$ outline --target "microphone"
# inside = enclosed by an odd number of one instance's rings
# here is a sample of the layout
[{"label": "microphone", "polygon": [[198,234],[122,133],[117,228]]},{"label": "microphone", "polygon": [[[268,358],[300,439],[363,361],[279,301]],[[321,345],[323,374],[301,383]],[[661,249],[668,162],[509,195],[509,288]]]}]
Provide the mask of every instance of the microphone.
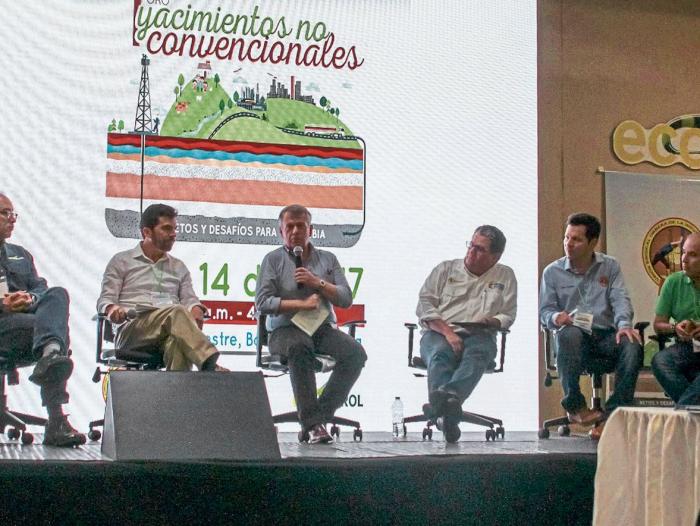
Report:
[{"label": "microphone", "polygon": [[[303,266],[302,261],[303,248],[300,246],[294,246],[292,250],[293,254],[294,254],[295,264],[296,268],[299,268]],[[301,283],[297,283],[297,287],[298,289],[302,289],[303,288],[303,284]]]}]

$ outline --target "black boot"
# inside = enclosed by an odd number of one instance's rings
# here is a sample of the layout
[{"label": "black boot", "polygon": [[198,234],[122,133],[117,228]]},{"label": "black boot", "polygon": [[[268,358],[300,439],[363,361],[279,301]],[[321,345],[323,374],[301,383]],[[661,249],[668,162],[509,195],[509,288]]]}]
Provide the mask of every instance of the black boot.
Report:
[{"label": "black boot", "polygon": [[46,426],[43,444],[46,445],[62,447],[71,447],[86,444],[86,438],[84,434],[80,433],[73,428],[68,421],[67,416],[63,415],[60,416],[50,417]]}]

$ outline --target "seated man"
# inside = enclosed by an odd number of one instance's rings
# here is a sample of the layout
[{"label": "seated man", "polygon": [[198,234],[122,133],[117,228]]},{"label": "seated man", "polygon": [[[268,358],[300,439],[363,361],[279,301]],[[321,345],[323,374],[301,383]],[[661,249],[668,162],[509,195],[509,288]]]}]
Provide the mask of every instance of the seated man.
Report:
[{"label": "seated man", "polygon": [[86,443],[85,436],[72,428],[62,410],[62,405],[68,402],[69,396],[66,390],[67,381],[73,371],[73,363],[69,356],[69,336],[68,332],[69,298],[65,289],[58,287],[47,288],[47,282],[37,274],[31,254],[21,246],[5,242],[12,234],[17,218],[12,202],[5,194],[0,194],[0,295],[2,302],[0,309],[0,348],[18,361],[37,362],[30,380],[40,386],[42,405],[47,408],[48,416],[43,445],[70,447]]},{"label": "seated man", "polygon": [[[349,307],[352,303],[352,294],[339,262],[332,253],[315,248],[310,241],[312,230],[310,211],[300,205],[289,205],[279,213],[279,227],[284,245],[264,256],[257,282],[255,303],[257,312],[268,315],[269,345],[270,352],[286,357],[301,426],[310,433],[310,443],[327,443],[332,441],[323,424],[341,407],[364,366],[367,356],[362,346],[353,338],[335,327],[335,316],[332,306]],[[316,353],[333,357],[336,365],[322,394],[317,398],[314,366]],[[327,312],[326,318],[311,336],[293,323],[292,319],[297,312],[304,311],[320,313]]]},{"label": "seated man", "polygon": [[[506,238],[498,228],[488,225],[477,227],[469,244],[465,258],[445,261],[434,268],[421,288],[416,313],[424,330],[420,343],[420,354],[427,366],[429,403],[424,406],[424,411],[429,418],[444,417],[438,423],[445,434],[452,433],[459,424],[462,403],[468,398],[497,353],[496,329],[510,327],[515,320],[517,305],[517,283],[512,268],[498,263],[505,248]],[[458,326],[460,322],[477,322],[484,326],[465,328]]]},{"label": "seated man", "polygon": [[115,254],[107,265],[103,278],[101,294],[97,303],[98,312],[104,312],[113,323],[118,325],[115,341],[117,348],[133,348],[158,347],[167,370],[188,371],[194,363],[200,370],[215,370],[219,368],[216,364],[219,354],[201,330],[206,307],[202,305],[194,292],[189,271],[182,261],[168,254],[176,239],[176,209],[164,204],[152,204],[143,211],[140,226],[143,239],[135,248]]},{"label": "seated man", "polygon": [[[675,337],[677,343],[658,352],[652,360],[652,369],[655,376],[665,391],[676,403],[684,405],[700,405],[700,352],[694,351],[693,344],[694,338],[697,346],[700,338],[700,233],[694,233],[689,235],[683,244],[682,261],[683,271],[672,274],[664,282],[657,301],[654,328],[657,333]],[[671,318],[678,322],[670,322]]]},{"label": "seated man", "polygon": [[[543,271],[540,294],[540,323],[555,332],[557,351],[557,367],[564,394],[561,402],[571,422],[581,425],[598,424],[591,432],[591,438],[598,439],[602,433],[605,417],[619,405],[632,405],[637,377],[643,358],[640,335],[632,326],[633,310],[618,262],[612,257],[594,251],[601,229],[599,220],[590,214],[578,213],[568,217],[563,243],[566,256],[551,263]],[[616,364],[614,391],[605,404],[605,414],[588,408],[579,386],[579,377],[590,364],[597,361]]]}]

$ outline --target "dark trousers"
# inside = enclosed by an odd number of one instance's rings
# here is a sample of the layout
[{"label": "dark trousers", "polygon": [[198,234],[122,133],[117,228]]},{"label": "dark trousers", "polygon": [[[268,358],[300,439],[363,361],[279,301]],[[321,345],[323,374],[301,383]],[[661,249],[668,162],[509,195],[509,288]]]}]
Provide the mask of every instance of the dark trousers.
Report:
[{"label": "dark trousers", "polygon": [[643,351],[641,345],[624,338],[620,344],[616,344],[616,331],[594,329],[590,335],[577,327],[566,326],[556,331],[557,357],[557,369],[564,393],[561,404],[569,412],[576,412],[586,405],[585,399],[580,391],[579,378],[584,371],[609,372],[615,371],[615,380],[614,391],[605,404],[605,411],[609,413],[619,406],[632,405],[638,373],[643,363]]},{"label": "dark trousers", "polygon": [[654,375],[665,391],[676,403],[687,405],[695,405],[700,404],[700,353],[693,353],[692,342],[680,342],[658,352],[652,359],[652,368]]},{"label": "dark trousers", "polygon": [[[317,424],[327,422],[342,405],[359,376],[367,357],[363,347],[352,337],[328,324],[324,324],[310,337],[295,326],[279,327],[269,335],[269,349],[272,354],[277,354],[286,359],[301,425],[306,430]],[[337,362],[321,395],[317,397],[315,374],[315,361],[314,354],[329,355]]]},{"label": "dark trousers", "polygon": [[[7,312],[0,312],[0,352],[12,357],[18,364],[27,364],[36,362],[41,356],[43,346],[52,341],[56,341],[60,345],[62,354],[67,355],[69,346],[68,323],[69,297],[66,289],[55,287],[50,289],[26,312],[17,313]],[[41,385],[41,398],[43,406],[65,404],[69,398],[66,388],[67,379],[58,383]]]}]

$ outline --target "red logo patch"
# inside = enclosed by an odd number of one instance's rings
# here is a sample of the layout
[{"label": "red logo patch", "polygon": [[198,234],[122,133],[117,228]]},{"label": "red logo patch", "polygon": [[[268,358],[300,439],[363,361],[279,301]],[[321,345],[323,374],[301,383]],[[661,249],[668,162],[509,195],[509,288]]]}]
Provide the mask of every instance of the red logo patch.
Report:
[{"label": "red logo patch", "polygon": [[609,285],[609,280],[607,276],[602,276],[599,278],[599,282],[601,286],[605,288],[606,287]]}]

